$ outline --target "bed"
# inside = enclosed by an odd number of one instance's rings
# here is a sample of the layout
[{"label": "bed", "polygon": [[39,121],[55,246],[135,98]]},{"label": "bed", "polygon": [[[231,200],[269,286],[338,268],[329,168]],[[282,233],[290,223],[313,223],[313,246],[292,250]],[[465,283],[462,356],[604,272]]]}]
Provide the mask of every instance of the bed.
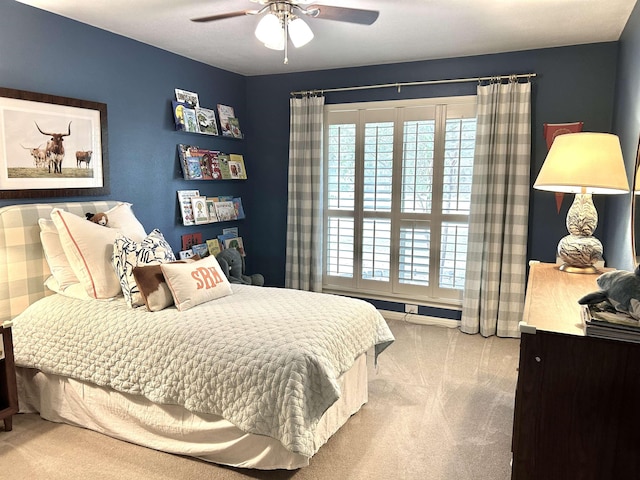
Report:
[{"label": "bed", "polygon": [[[41,241],[42,219],[54,218],[57,212],[83,219],[86,212],[114,212],[125,203],[110,200],[65,203],[19,205],[0,208],[0,299],[0,323],[12,320],[20,412],[38,413],[47,420],[88,428],[126,441],[175,454],[188,455],[219,464],[255,469],[295,469],[304,467],[323,444],[367,402],[367,355],[376,358],[394,339],[382,316],[368,302],[344,297],[279,288],[218,284],[213,267],[198,267],[206,276],[209,269],[214,274],[201,284],[228,289],[224,295],[200,302],[182,301],[171,272],[199,266],[204,259],[192,265],[161,265],[176,303],[153,312],[143,306],[131,307],[133,291],[127,291],[120,276],[124,296],[108,293],[92,298],[51,284],[53,270],[57,271],[50,254],[45,258]],[[80,289],[95,294],[103,287],[95,274],[90,288]],[[111,261],[98,244],[98,261]],[[120,229],[117,220],[114,225],[110,224],[109,235]],[[131,243],[138,246],[154,234],[142,232],[146,239]],[[81,284],[85,273],[76,271]],[[57,224],[61,238],[64,232]]]}]

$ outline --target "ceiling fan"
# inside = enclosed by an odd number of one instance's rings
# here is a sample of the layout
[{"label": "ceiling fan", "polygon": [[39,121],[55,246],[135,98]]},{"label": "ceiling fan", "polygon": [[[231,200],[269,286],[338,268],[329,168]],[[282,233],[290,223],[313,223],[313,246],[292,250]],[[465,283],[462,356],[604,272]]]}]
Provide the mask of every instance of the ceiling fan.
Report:
[{"label": "ceiling fan", "polygon": [[259,15],[268,12],[260,21],[257,26],[255,32],[256,37],[268,48],[285,51],[284,64],[288,63],[287,46],[289,38],[296,48],[300,47],[308,43],[314,36],[308,25],[302,20],[301,16],[366,25],[374,24],[379,15],[379,11],[314,4],[304,7],[300,4],[309,3],[302,0],[250,0],[263,6],[256,10],[244,10],[190,19],[195,22],[208,22],[248,15]]}]

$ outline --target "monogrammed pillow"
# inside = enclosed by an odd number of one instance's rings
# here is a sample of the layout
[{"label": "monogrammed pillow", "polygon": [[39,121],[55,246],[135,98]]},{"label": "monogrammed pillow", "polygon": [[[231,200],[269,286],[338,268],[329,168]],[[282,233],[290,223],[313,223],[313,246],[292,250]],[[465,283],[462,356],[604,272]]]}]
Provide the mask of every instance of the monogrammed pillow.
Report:
[{"label": "monogrammed pillow", "polygon": [[182,264],[174,263],[161,264],[161,269],[178,310],[183,311],[205,302],[223,297],[233,293],[229,282],[214,256],[209,256],[195,262]]},{"label": "monogrammed pillow", "polygon": [[[160,264],[156,265],[151,265],[137,266],[133,268],[133,275],[135,279],[137,287],[148,311],[154,312],[159,311],[174,304],[173,297],[165,280]],[[174,263],[186,263],[193,262],[199,258],[193,258],[177,261]]]},{"label": "monogrammed pillow", "polygon": [[121,234],[117,234],[113,247],[113,266],[119,279],[120,285],[126,302],[132,307],[137,307],[145,304],[133,274],[134,266],[159,264],[176,260],[172,250],[159,229],[155,229],[141,241],[137,242]]}]

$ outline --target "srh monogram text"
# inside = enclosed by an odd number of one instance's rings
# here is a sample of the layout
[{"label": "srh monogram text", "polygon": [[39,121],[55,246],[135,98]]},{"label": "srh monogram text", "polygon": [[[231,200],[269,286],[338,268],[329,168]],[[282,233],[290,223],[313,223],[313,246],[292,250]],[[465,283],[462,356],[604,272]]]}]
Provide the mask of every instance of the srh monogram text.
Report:
[{"label": "srh monogram text", "polygon": [[198,290],[205,288],[207,289],[214,288],[218,283],[222,283],[223,281],[218,271],[213,267],[206,268],[204,267],[199,267],[191,272],[191,276],[196,280]]}]

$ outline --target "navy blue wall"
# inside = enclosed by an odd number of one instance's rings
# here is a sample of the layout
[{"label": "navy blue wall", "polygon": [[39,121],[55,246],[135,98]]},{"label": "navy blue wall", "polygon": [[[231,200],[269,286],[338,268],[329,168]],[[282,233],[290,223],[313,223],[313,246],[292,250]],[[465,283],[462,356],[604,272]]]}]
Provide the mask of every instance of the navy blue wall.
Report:
[{"label": "navy blue wall", "polygon": [[[268,231],[269,240],[253,253],[262,271],[268,273],[270,282],[283,285],[285,256],[289,112],[287,104],[290,91],[429,80],[451,79],[514,73],[535,73],[539,76],[533,80],[532,130],[533,148],[531,179],[532,185],[543,163],[547,150],[543,135],[543,123],[585,121],[585,130],[611,132],[617,57],[617,43],[601,43],[589,45],[482,56],[293,74],[250,77],[247,81],[247,101],[252,137],[247,147],[252,162],[252,172],[259,175],[264,186],[263,195],[254,198],[250,210],[255,219],[249,224],[254,236]],[[565,198],[561,212],[557,214],[554,193],[531,190],[529,258],[555,263],[556,242],[567,233],[565,225],[566,215],[572,197]],[[472,82],[453,84],[402,88],[399,94],[395,88],[346,92],[327,92],[326,103],[336,103],[474,94],[477,86]],[[604,198],[595,198],[597,207],[603,209]]]},{"label": "navy blue wall", "polygon": [[[632,185],[634,176],[635,162],[640,132],[640,54],[640,4],[636,4],[620,39],[620,46],[615,104],[614,131],[619,135],[629,179]],[[633,269],[635,264],[634,253],[630,243],[631,231],[630,223],[619,219],[630,218],[630,211],[631,207],[630,196],[613,196],[607,203],[604,218],[605,234],[604,239],[607,245],[617,246],[610,252],[612,264],[620,268]],[[636,233],[636,241],[640,238]]]},{"label": "navy blue wall", "polygon": [[[176,190],[196,187],[208,195],[241,195],[248,218],[237,223],[246,242],[250,270],[263,272],[269,285],[284,285],[289,112],[289,92],[295,90],[531,72],[539,74],[533,81],[533,154],[531,183],[542,165],[546,149],[542,135],[542,124],[583,120],[587,131],[612,131],[618,43],[609,43],[453,59],[281,75],[246,77],[227,72],[11,1],[0,3],[0,86],[102,102],[108,104],[110,183],[111,193],[104,198],[130,201],[147,230],[159,227],[177,251],[181,233],[201,230],[206,238],[217,234],[222,226],[182,227],[177,219]],[[176,87],[198,92],[204,107],[223,103],[234,106],[247,140],[243,142],[173,131],[169,102]],[[176,143],[192,143],[229,152],[244,153],[249,179],[245,182],[186,182],[181,179],[176,153]],[[531,191],[529,258],[553,262],[556,243],[565,233],[565,217],[569,202],[567,198],[560,214],[556,214],[554,197],[551,193]],[[336,103],[475,93],[474,83],[405,88],[399,93],[394,89],[327,94],[327,103]],[[0,200],[0,206],[18,202],[11,200]],[[56,201],[46,198],[29,201]],[[596,199],[600,209],[604,200]]]}]

